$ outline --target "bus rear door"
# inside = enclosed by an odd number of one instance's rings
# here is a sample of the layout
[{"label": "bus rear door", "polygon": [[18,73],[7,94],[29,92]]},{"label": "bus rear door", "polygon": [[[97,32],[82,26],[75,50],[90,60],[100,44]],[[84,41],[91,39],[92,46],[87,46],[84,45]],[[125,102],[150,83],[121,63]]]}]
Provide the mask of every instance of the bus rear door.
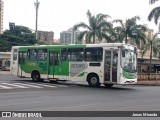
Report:
[{"label": "bus rear door", "polygon": [[11,74],[15,76],[18,76],[18,48],[12,48],[11,57],[11,68],[10,71],[11,69]]},{"label": "bus rear door", "polygon": [[18,66],[18,76],[23,77],[25,77],[25,70],[24,72],[25,66],[26,54],[27,53],[23,51],[19,51],[19,56],[18,60],[19,58],[18,63],[19,63]]},{"label": "bus rear door", "polygon": [[57,68],[59,65],[59,54],[60,56],[59,51],[49,51],[49,60],[48,73],[48,79],[52,80],[56,80],[57,78],[54,76],[57,75],[58,71],[58,68]]}]

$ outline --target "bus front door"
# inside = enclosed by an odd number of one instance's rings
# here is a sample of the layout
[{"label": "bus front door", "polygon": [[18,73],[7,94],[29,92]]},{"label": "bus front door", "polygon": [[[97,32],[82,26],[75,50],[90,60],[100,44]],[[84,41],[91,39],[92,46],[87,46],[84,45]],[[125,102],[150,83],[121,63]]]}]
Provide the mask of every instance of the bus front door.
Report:
[{"label": "bus front door", "polygon": [[108,82],[109,83],[113,82],[117,82],[117,70],[118,56],[117,51],[116,51],[110,50],[112,51],[105,51],[105,73],[104,71],[105,75],[104,74],[105,77],[104,82]]}]

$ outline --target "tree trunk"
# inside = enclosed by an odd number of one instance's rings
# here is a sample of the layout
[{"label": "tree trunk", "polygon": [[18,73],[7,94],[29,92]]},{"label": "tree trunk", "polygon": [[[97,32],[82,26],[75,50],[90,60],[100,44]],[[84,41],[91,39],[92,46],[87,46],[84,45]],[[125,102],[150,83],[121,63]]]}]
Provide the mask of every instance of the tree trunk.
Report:
[{"label": "tree trunk", "polygon": [[93,43],[91,44],[95,44],[95,33],[93,36]]},{"label": "tree trunk", "polygon": [[151,64],[152,58],[152,40],[150,43],[151,47],[149,48],[151,48],[150,53],[150,57],[149,70],[148,78],[150,81],[151,77],[150,79],[151,71],[151,66],[152,62]]},{"label": "tree trunk", "polygon": [[128,40],[127,41],[128,35],[126,33],[126,37],[125,42],[126,44]]}]

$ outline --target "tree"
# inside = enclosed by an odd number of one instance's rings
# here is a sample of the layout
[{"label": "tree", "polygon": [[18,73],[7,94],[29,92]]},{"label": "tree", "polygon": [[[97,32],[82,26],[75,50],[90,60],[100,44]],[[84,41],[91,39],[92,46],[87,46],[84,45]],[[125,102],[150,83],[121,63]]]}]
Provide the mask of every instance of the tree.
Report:
[{"label": "tree", "polygon": [[160,1],[158,0],[149,0],[149,3],[152,4],[153,4],[157,1]]},{"label": "tree", "polygon": [[152,61],[152,57],[153,55],[159,58],[160,58],[160,49],[158,45],[158,44],[160,41],[160,39],[157,37],[159,33],[157,33],[153,35],[153,38],[147,38],[147,40],[146,44],[143,45],[142,50],[142,55],[143,57],[147,50],[150,50],[150,56],[149,71],[149,78],[150,80],[151,66],[152,63],[150,62]]},{"label": "tree", "polygon": [[[154,7],[156,8],[152,9],[148,16],[148,19],[150,22],[153,18],[155,23],[157,26],[158,20],[160,17],[160,6],[157,6],[159,7]],[[160,1],[158,0],[149,0],[149,3],[152,4],[153,4],[157,1]]]},{"label": "tree", "polygon": [[114,42],[123,42],[123,41],[125,37],[125,27],[123,21],[119,19],[115,20],[114,19],[113,23],[116,22],[116,23],[120,23],[120,26],[117,26],[112,29],[112,33],[110,37],[111,37],[113,43]]},{"label": "tree", "polygon": [[135,42],[138,46],[140,44],[140,40],[144,41],[145,43],[145,31],[148,29],[143,25],[139,25],[136,23],[138,19],[139,20],[140,20],[139,16],[134,16],[136,17],[133,17],[129,19],[126,20],[124,24],[123,21],[118,19],[113,21],[113,23],[115,22],[120,24],[120,25],[115,27],[114,30],[113,35],[112,33],[112,37],[114,37],[116,41],[121,42],[122,42],[124,39],[127,44],[128,40],[128,37],[135,41]]},{"label": "tree", "polygon": [[101,41],[104,39],[108,41],[109,43],[111,40],[111,39],[107,33],[111,32],[110,31],[110,27],[111,29],[112,25],[111,23],[106,21],[106,18],[108,18],[111,16],[102,14],[97,14],[96,16],[91,14],[91,13],[88,9],[87,14],[89,25],[85,24],[84,22],[80,22],[80,23],[73,26],[74,30],[77,30],[79,28],[84,28],[85,30],[81,32],[79,36],[78,35],[78,40],[82,40],[84,37],[86,41],[86,43],[94,43],[96,42],[96,38]]},{"label": "tree", "polygon": [[35,38],[35,33],[32,32],[28,27],[20,26],[15,26],[15,29],[11,30],[5,30],[3,34],[0,35],[0,51],[10,51],[12,46],[14,46],[19,45],[17,46],[24,45],[32,45],[37,43],[37,40]]}]

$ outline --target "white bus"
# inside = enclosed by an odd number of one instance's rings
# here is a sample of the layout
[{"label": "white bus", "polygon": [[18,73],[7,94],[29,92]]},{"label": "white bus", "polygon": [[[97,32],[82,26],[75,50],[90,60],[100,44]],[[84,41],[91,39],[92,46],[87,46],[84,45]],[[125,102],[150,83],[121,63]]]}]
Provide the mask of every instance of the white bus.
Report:
[{"label": "white bus", "polygon": [[133,84],[137,83],[137,58],[136,47],[132,45],[128,44],[118,43],[104,43],[102,44],[85,44],[87,45],[82,44],[60,45],[51,45],[29,46],[13,46],[11,53],[11,74],[16,76],[23,77],[28,77],[35,81],[41,81],[47,79],[52,82],[53,81],[65,80],[76,81],[86,81],[91,86],[100,86],[100,84],[104,84],[106,87],[110,87],[115,84]]}]

